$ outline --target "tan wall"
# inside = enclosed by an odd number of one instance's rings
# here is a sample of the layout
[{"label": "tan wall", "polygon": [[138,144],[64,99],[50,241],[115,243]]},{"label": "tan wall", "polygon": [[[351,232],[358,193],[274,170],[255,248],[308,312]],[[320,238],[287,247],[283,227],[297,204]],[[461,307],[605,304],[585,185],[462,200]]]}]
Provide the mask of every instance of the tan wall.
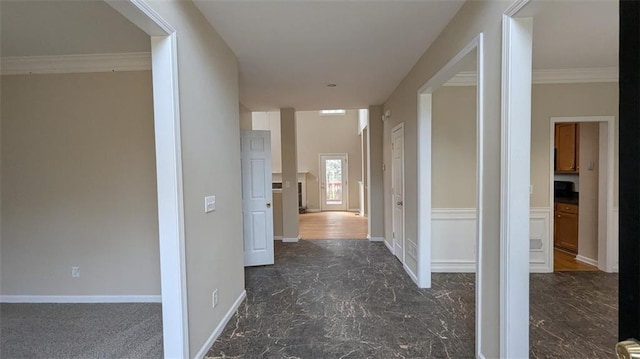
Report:
[{"label": "tan wall", "polygon": [[[2,209],[1,294],[7,295],[160,295],[160,286],[155,158],[151,77],[150,71],[92,74],[3,76],[1,81],[2,173]],[[80,266],[81,278],[71,278],[71,266]]]},{"label": "tan wall", "polygon": [[534,85],[532,91],[532,151],[531,166],[532,184],[534,188],[531,200],[531,207],[549,207],[550,166],[549,162],[551,148],[550,117],[595,116],[616,116],[615,142],[614,207],[618,205],[618,168],[617,161],[618,137],[617,133],[618,101],[618,83],[592,83],[590,84],[568,84]]},{"label": "tan wall", "polygon": [[283,222],[282,199],[282,191],[273,191],[273,219],[274,237],[279,237],[281,240],[283,236]]},{"label": "tan wall", "polygon": [[348,110],[345,116],[320,116],[318,111],[296,111],[297,123],[298,149],[298,172],[308,172],[307,177],[307,208],[312,209],[320,209],[319,186],[320,175],[319,170],[319,153],[348,153],[348,184],[349,190],[348,205],[349,209],[356,209],[359,205],[359,193],[358,182],[361,178],[361,166],[360,139],[358,133],[358,110]]},{"label": "tan wall", "polygon": [[[580,123],[580,145],[579,150],[580,156],[579,169],[580,185],[579,206],[578,255],[598,261],[598,193],[599,179],[599,123]],[[594,166],[589,168],[590,161]]]},{"label": "tan wall", "polygon": [[476,208],[476,157],[477,153],[476,144],[476,86],[466,86],[464,87],[442,87],[433,94],[432,103],[432,208]]},{"label": "tan wall", "polygon": [[[243,247],[241,187],[238,79],[237,61],[234,54],[191,1],[150,1],[148,4],[176,29],[177,34],[184,200],[189,345],[191,356],[195,355],[201,348],[244,289]],[[216,195],[216,212],[205,214],[203,210],[203,198],[208,195]],[[216,287],[219,291],[219,304],[214,310],[211,304],[212,292]]]},{"label": "tan wall", "polygon": [[272,166],[272,173],[282,173],[281,143],[281,137],[280,114],[279,112],[252,112],[252,130],[267,130],[271,132],[271,144]]},{"label": "tan wall", "polygon": [[252,114],[250,110],[241,104],[239,106],[240,126],[240,130],[252,130]]}]

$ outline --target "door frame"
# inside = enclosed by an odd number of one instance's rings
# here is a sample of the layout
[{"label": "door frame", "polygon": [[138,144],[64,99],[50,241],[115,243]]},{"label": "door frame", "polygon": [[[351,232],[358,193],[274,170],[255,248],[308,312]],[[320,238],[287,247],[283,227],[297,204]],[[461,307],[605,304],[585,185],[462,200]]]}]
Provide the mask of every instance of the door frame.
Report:
[{"label": "door frame", "polygon": [[[349,207],[349,191],[348,170],[349,164],[348,157],[348,153],[321,153],[318,155],[319,173],[318,171],[320,179],[323,173],[323,169],[322,156],[339,156],[345,158],[345,164],[343,174],[344,181],[345,185],[343,191],[343,199],[345,207],[344,211],[348,211]],[[323,200],[323,189],[319,181],[319,193],[320,211],[337,211],[330,209],[325,209],[326,205]]]},{"label": "door frame", "polygon": [[[401,154],[402,170],[402,185],[403,189],[402,200],[403,204],[402,209],[402,224],[401,222],[403,236],[402,237],[402,250],[401,261],[405,269],[413,279],[415,282],[417,279],[416,274],[411,271],[409,267],[405,265],[406,255],[406,237],[405,232],[406,228],[405,224],[406,222],[405,218],[406,214],[404,205],[405,201],[405,165],[404,148],[405,150],[404,141],[404,124],[402,121],[391,130],[391,143],[393,147],[393,136],[396,131],[400,130],[402,135],[402,150]],[[395,232],[394,208],[393,179],[393,148],[392,146],[391,161],[392,191],[391,196],[392,232]],[[394,255],[397,257],[396,239],[394,235],[393,241]]]},{"label": "door frame", "polygon": [[178,69],[177,64],[177,31],[146,3],[140,0],[105,0],[105,2],[151,37],[152,77],[154,116],[159,238],[164,358],[189,358],[188,310],[187,305],[185,246],[184,209],[182,175]]},{"label": "door frame", "polygon": [[[617,253],[617,236],[614,229],[614,162],[615,158],[614,154],[615,146],[615,116],[581,116],[577,117],[550,117],[550,141],[549,172],[550,176],[549,181],[549,205],[553,213],[554,195],[553,185],[554,181],[554,146],[555,124],[560,123],[570,123],[574,122],[583,123],[603,123],[607,125],[607,147],[598,149],[601,158],[603,151],[607,160],[606,168],[599,166],[599,173],[601,174],[605,171],[606,178],[605,209],[598,205],[598,218],[606,218],[606,234],[603,239],[598,235],[598,268],[603,271],[611,273],[617,271],[616,255]],[[548,245],[549,250],[547,254],[550,265],[550,271],[553,272],[554,265],[553,244],[554,222],[552,219],[549,223]],[[601,213],[603,209],[606,213]]]}]

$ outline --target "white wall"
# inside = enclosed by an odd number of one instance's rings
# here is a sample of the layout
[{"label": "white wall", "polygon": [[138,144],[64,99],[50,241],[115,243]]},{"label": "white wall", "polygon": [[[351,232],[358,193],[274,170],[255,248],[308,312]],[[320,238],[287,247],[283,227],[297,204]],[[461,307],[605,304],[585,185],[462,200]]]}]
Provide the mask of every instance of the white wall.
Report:
[{"label": "white wall", "polygon": [[[153,1],[148,3],[163,18],[176,29],[177,41],[180,102],[181,140],[183,172],[185,236],[189,345],[191,355],[206,349],[208,339],[244,292],[244,279],[240,153],[238,77],[237,59],[232,51],[192,2],[174,0],[170,1]],[[203,198],[209,195],[216,195],[216,211],[204,214]],[[220,305],[212,309],[212,291],[218,289]]]},{"label": "white wall", "polygon": [[[155,158],[151,76],[149,71],[133,72],[3,76],[1,81],[2,175],[2,208],[1,295],[75,296],[80,295],[160,295],[160,286]],[[71,266],[80,266],[81,278],[71,278]]]}]

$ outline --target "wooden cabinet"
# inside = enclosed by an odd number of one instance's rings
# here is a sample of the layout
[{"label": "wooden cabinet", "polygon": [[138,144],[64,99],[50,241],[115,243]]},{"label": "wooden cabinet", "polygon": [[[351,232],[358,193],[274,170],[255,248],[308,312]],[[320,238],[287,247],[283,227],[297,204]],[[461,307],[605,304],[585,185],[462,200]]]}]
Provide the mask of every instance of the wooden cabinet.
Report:
[{"label": "wooden cabinet", "polygon": [[555,126],[555,140],[556,162],[556,172],[561,173],[575,173],[579,171],[579,124],[575,123],[557,123]]},{"label": "wooden cabinet", "polygon": [[556,203],[555,207],[554,234],[554,245],[559,248],[574,253],[578,252],[578,205],[560,203]]}]

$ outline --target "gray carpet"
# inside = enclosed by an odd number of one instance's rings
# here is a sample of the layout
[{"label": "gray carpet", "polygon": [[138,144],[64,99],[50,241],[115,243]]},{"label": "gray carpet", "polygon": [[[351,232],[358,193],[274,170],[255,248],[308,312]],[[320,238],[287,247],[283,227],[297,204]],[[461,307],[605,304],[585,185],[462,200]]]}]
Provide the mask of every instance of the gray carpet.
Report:
[{"label": "gray carpet", "polygon": [[161,303],[125,303],[121,304],[0,304],[0,359],[27,358],[125,358],[129,359],[140,358],[162,358],[162,330]]}]

